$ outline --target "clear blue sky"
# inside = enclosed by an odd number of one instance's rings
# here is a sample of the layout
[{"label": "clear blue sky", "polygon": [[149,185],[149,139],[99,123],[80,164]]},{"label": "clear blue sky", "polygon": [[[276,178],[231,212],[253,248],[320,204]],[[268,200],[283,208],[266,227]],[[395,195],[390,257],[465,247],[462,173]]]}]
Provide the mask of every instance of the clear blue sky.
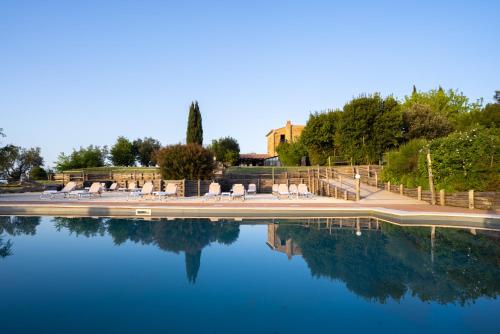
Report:
[{"label": "clear blue sky", "polygon": [[243,152],[266,152],[265,134],[271,129],[282,126],[288,119],[295,123],[305,123],[310,112],[340,107],[351,98],[362,93],[380,92],[401,97],[410,92],[414,83],[420,91],[441,87],[458,89],[473,99],[483,97],[489,103],[495,89],[500,89],[500,1],[341,1],[249,1],[245,3],[233,1],[37,1],[3,0],[0,5],[0,125],[8,137],[0,141],[28,147],[40,145],[47,165],[52,165],[60,151],[71,152],[72,148],[91,144],[112,145],[119,134],[131,138],[151,136],[166,144],[184,141],[188,107],[191,101],[198,99],[203,116],[205,144],[218,137],[230,135],[238,139]]}]

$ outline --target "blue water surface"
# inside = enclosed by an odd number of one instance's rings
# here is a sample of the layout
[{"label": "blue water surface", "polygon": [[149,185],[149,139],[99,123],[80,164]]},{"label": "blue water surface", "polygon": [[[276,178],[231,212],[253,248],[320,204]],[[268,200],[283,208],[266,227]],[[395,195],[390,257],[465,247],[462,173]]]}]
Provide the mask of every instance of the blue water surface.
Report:
[{"label": "blue water surface", "polygon": [[264,224],[227,220],[211,221],[207,219],[145,220],[95,218],[0,217],[0,333],[331,333],[335,332],[472,333],[500,333],[500,303],[497,297],[500,290],[500,239],[496,233],[438,228],[433,239],[428,227],[405,228],[370,220],[346,221],[343,226],[312,221],[270,221]]}]

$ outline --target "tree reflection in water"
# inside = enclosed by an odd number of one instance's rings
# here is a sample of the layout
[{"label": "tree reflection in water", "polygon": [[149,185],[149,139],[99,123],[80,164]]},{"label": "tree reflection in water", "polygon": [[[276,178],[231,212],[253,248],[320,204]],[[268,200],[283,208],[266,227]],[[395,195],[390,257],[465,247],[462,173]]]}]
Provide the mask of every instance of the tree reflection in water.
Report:
[{"label": "tree reflection in water", "polygon": [[9,239],[5,239],[5,235],[15,236],[24,235],[35,235],[37,226],[40,224],[41,217],[15,216],[0,216],[0,258],[4,258],[13,254],[12,253],[13,242]]},{"label": "tree reflection in water", "polygon": [[200,266],[202,249],[214,242],[228,245],[236,241],[239,235],[239,224],[225,221],[213,222],[207,219],[176,220],[172,221],[162,220],[149,221],[137,220],[90,218],[60,218],[55,218],[55,226],[59,231],[64,228],[75,234],[90,237],[107,233],[112,237],[115,244],[119,245],[127,241],[149,245],[155,245],[163,250],[177,253],[184,252],[187,278],[190,283],[195,283]]},{"label": "tree reflection in water", "polygon": [[361,235],[356,235],[355,228],[320,228],[322,225],[312,224],[307,226],[299,224],[279,224],[275,233],[280,240],[292,240],[299,248],[313,276],[342,280],[348,289],[367,299],[384,303],[389,299],[400,300],[407,292],[426,302],[435,301],[442,304],[451,303],[465,304],[473,302],[480,297],[496,298],[500,291],[500,241],[498,233],[488,232],[474,235],[465,229],[437,228],[434,239],[431,243],[431,227],[401,227],[387,223],[380,223],[379,228],[362,231]]}]

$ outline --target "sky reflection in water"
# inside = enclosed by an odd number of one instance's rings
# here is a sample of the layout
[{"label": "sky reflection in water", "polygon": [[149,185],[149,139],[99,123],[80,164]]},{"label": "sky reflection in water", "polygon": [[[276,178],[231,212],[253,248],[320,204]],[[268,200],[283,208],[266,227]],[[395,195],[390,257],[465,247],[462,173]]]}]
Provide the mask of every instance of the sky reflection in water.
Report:
[{"label": "sky reflection in water", "polygon": [[289,333],[310,331],[329,332],[340,330],[378,332],[396,328],[408,332],[455,330],[459,332],[499,331],[500,327],[496,319],[500,305],[497,299],[500,289],[500,241],[498,232],[462,230],[437,227],[433,235],[430,227],[402,227],[368,218],[350,218],[270,221],[262,225],[250,225],[255,221],[222,220],[215,222],[205,219],[173,220],[143,220],[94,218],[0,217],[0,319],[5,332],[93,332],[250,332]]}]

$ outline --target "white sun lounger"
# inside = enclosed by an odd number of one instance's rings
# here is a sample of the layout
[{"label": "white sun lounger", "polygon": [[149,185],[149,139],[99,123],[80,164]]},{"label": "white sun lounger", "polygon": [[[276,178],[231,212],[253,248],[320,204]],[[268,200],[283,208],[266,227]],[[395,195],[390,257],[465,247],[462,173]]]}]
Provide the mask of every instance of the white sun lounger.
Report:
[{"label": "white sun lounger", "polygon": [[285,184],[280,184],[278,188],[278,199],[281,199],[283,197],[290,197],[290,193],[287,185]]},{"label": "white sun lounger", "polygon": [[68,195],[68,197],[76,197],[81,198],[86,197],[90,198],[98,196],[101,196],[102,189],[102,185],[98,182],[94,182],[88,190],[77,190],[71,191]]},{"label": "white sun lounger", "polygon": [[112,183],[108,190],[110,191],[114,191],[118,190],[118,185],[115,181],[114,183]]},{"label": "white sun lounger", "polygon": [[306,184],[299,184],[298,187],[298,196],[302,196],[307,198],[312,196],[312,195],[311,191],[310,193]]},{"label": "white sun lounger", "polygon": [[295,197],[294,196],[298,198],[298,188],[296,184],[291,184],[289,187],[289,192],[291,197]]},{"label": "white sun lounger", "polygon": [[129,193],[129,198],[134,197],[136,198],[141,197],[141,198],[148,195],[152,195],[153,193],[154,187],[152,182],[146,182],[143,186],[139,191],[133,191]]},{"label": "white sun lounger", "polygon": [[118,191],[127,191],[131,192],[139,190],[139,188],[137,188],[137,183],[134,181],[130,181],[132,182],[129,182],[127,187],[124,187],[118,188]]},{"label": "white sun lounger", "polygon": [[177,191],[178,189],[177,184],[173,183],[168,183],[165,188],[165,191],[159,191],[154,193],[154,195],[158,196],[159,199],[171,197],[177,197],[178,195]]},{"label": "white sun lounger", "polygon": [[54,190],[44,190],[40,196],[40,199],[50,198],[50,199],[54,198],[59,195],[63,195],[63,197],[66,197],[72,190],[73,192],[76,187],[76,182],[72,181],[66,184],[60,191]]},{"label": "white sun lounger", "polygon": [[238,198],[245,200],[245,189],[243,185],[244,184],[234,184],[232,188],[231,198],[233,199]]},{"label": "white sun lounger", "polygon": [[257,188],[255,184],[252,183],[248,185],[247,194],[251,194],[255,195],[257,192]]},{"label": "white sun lounger", "polygon": [[208,192],[206,193],[204,197],[207,199],[213,198],[218,199],[220,199],[221,193],[221,187],[219,183],[214,182],[210,184]]},{"label": "white sun lounger", "polygon": [[278,195],[279,185],[277,184],[273,184],[272,187],[272,194],[276,196]]}]

